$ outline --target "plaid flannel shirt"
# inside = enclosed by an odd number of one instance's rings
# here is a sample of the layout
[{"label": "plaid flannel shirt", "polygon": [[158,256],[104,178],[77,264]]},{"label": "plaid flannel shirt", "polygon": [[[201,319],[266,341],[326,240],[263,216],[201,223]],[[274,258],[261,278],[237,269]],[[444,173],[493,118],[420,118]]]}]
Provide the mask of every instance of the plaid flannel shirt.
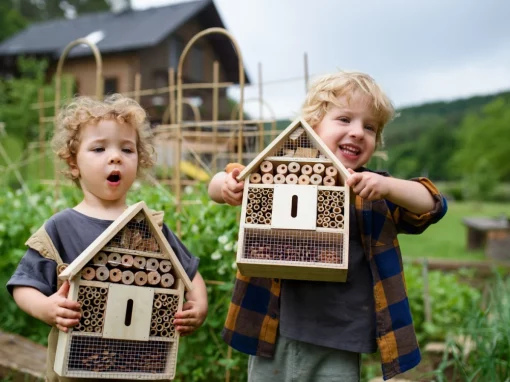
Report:
[{"label": "plaid flannel shirt", "polygon": [[[361,235],[362,244],[372,272],[376,319],[376,339],[380,351],[383,375],[385,380],[412,368],[420,362],[421,358],[412,320],[406,289],[401,254],[397,237],[398,233],[418,234],[424,231],[429,225],[438,221],[444,216],[447,210],[446,200],[427,178],[417,178],[413,180],[424,185],[434,197],[435,205],[432,211],[421,215],[414,214],[386,200],[370,201],[355,196],[356,215]],[[246,277],[237,272],[236,282],[224,329],[222,335],[225,342],[235,349],[248,354],[272,358],[278,333],[281,283],[279,279],[254,278]]]}]

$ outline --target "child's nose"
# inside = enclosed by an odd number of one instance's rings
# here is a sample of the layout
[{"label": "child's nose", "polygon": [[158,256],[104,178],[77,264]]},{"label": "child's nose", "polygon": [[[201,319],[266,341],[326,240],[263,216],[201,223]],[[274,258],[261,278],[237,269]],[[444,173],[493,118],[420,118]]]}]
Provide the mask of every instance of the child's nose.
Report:
[{"label": "child's nose", "polygon": [[365,132],[364,127],[362,122],[357,122],[351,123],[351,128],[350,135],[354,137],[361,138],[362,138]]},{"label": "child's nose", "polygon": [[110,164],[119,164],[121,161],[121,157],[119,153],[115,152],[110,156],[109,163]]}]

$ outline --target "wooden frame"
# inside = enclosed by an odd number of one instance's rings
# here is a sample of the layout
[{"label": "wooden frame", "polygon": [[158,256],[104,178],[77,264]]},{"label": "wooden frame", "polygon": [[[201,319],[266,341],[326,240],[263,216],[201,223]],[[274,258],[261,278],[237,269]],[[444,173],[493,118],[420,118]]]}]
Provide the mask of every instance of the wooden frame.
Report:
[{"label": "wooden frame", "polygon": [[[175,313],[182,308],[185,291],[191,289],[192,283],[145,203],[141,202],[130,207],[116,220],[59,275],[60,279],[70,281],[69,299],[82,302],[82,317],[79,325],[67,333],[59,332],[54,370],[59,376],[68,377],[102,379],[173,379],[175,375],[179,335],[171,321]],[[142,243],[146,240],[153,242],[150,246],[131,246],[130,242],[135,237]],[[127,256],[132,262],[119,261],[122,255]],[[133,262],[133,254],[144,262]],[[97,352],[90,357],[86,351]],[[167,282],[161,281],[168,272]],[[97,279],[86,279],[91,274]],[[134,272],[142,278],[133,278]],[[145,372],[147,366],[152,372]],[[165,265],[161,260],[168,260]],[[141,264],[145,264],[142,272]]]},{"label": "wooden frame", "polygon": [[[304,120],[296,119],[241,172],[237,179],[245,181],[243,197],[236,264],[242,276],[340,282],[346,281],[348,268],[350,196],[350,190],[345,184],[345,180],[351,175],[343,165],[326,146]],[[306,166],[322,165],[322,172],[332,165],[335,179],[330,185],[302,183],[289,183],[288,175],[284,184],[268,183],[260,183],[260,176],[249,177],[266,161],[270,162],[264,170],[271,169],[275,181],[277,167],[293,166],[295,171]],[[288,139],[298,142],[306,134],[312,148],[307,149],[301,146],[303,153],[307,150],[325,154],[318,158],[273,156]],[[293,194],[296,195],[295,202],[299,203],[301,196],[309,208],[303,206],[306,216],[298,222],[299,212],[289,218],[289,208]],[[267,206],[269,200],[272,208],[263,209],[263,214],[271,213],[271,224],[268,224],[266,216],[262,215],[262,221],[252,217],[257,211],[260,205]],[[338,222],[330,222],[330,212],[326,202],[332,200],[336,203],[333,216]],[[327,216],[319,227],[319,200],[322,200],[322,209],[326,209]],[[320,249],[310,249],[308,242]],[[289,249],[298,247],[297,252]],[[305,246],[300,252],[300,244]],[[270,192],[254,190],[273,190]],[[295,177],[289,180],[297,182]]]}]

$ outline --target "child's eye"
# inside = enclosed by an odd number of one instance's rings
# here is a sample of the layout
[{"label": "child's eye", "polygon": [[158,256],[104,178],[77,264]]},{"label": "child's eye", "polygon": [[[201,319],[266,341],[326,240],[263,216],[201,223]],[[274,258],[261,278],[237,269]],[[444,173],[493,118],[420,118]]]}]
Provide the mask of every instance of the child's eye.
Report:
[{"label": "child's eye", "polygon": [[135,151],[129,148],[125,148],[121,150],[126,153],[132,153]]},{"label": "child's eye", "polygon": [[95,152],[103,152],[104,150],[104,148],[102,147],[95,147],[97,148],[93,148],[92,151]]},{"label": "child's eye", "polygon": [[377,129],[373,126],[371,125],[367,125],[364,127],[368,130],[375,132],[376,130]]},{"label": "child's eye", "polygon": [[345,123],[349,123],[350,121],[351,120],[347,117],[342,117],[338,118],[338,120]]}]

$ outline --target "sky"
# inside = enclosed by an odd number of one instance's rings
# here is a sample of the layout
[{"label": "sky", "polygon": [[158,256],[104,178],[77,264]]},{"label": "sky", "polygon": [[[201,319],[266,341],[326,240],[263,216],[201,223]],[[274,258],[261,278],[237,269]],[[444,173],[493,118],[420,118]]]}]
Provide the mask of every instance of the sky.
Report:
[{"label": "sky", "polygon": [[[306,92],[305,83],[304,54],[308,56],[308,69],[311,81],[319,75],[341,70],[354,70],[368,73],[380,84],[398,108],[434,101],[446,101],[478,95],[488,94],[510,89],[510,0],[361,0],[213,0],[227,30],[232,33],[240,46],[244,63],[252,84],[245,88],[246,109],[253,118],[259,117],[259,105],[255,100],[258,96],[258,67],[260,62],[262,69],[263,99],[270,106],[263,111],[263,117],[296,118]],[[180,1],[170,0],[131,0],[135,9],[166,5]],[[234,98],[239,98],[239,88],[231,88],[228,93]]]}]

